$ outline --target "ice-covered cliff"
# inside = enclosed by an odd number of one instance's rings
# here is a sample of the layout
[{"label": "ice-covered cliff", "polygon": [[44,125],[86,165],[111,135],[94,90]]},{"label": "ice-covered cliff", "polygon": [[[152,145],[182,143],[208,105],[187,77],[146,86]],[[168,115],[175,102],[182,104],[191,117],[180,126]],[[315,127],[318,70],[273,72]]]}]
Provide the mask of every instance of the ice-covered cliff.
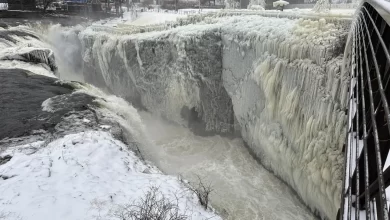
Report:
[{"label": "ice-covered cliff", "polygon": [[[345,135],[345,100],[347,92],[347,79],[341,74],[341,70],[343,45],[345,38],[344,30],[322,19],[318,21],[298,20],[292,26],[288,21],[280,19],[271,23],[279,28],[271,30],[267,23],[252,24],[244,33],[240,26],[232,27],[223,37],[224,50],[223,55],[224,70],[222,76],[224,85],[232,100],[235,115],[241,127],[241,133],[243,137],[262,163],[294,188],[307,204],[329,218],[334,219],[338,208],[342,174],[342,165],[343,159],[341,151]],[[236,54],[242,54],[241,58]]]},{"label": "ice-covered cliff", "polygon": [[83,46],[84,74],[85,80],[123,97],[137,106],[182,124],[187,124],[194,129],[220,133],[230,133],[239,131],[248,145],[262,163],[290,185],[311,208],[323,216],[334,219],[339,205],[342,169],[342,156],[341,151],[344,140],[346,87],[347,79],[341,72],[343,45],[345,40],[347,23],[344,21],[319,19],[313,20],[278,18],[269,18],[251,15],[243,16],[212,16],[194,18],[178,22],[179,27],[163,31],[123,35],[100,31],[96,32],[92,26],[79,34]]}]

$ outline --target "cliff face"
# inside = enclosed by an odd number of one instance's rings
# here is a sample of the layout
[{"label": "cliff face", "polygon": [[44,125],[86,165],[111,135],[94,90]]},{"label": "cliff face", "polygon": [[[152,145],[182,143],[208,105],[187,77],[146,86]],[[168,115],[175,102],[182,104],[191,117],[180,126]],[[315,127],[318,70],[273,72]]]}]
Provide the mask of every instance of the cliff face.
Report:
[{"label": "cliff face", "polygon": [[254,16],[237,16],[235,17],[205,17],[200,23],[188,25],[165,31],[143,33],[124,36],[92,31],[91,27],[80,34],[83,47],[84,75],[86,81],[107,89],[117,95],[124,97],[135,105],[174,121],[187,125],[197,131],[220,133],[230,133],[238,131],[261,162],[278,176],[289,184],[312,209],[331,219],[335,217],[339,204],[339,196],[342,179],[342,156],[341,151],[345,135],[345,102],[347,94],[347,78],[341,71],[343,46],[345,42],[346,30],[341,22],[335,21],[328,23],[323,18],[316,21],[269,18]]}]

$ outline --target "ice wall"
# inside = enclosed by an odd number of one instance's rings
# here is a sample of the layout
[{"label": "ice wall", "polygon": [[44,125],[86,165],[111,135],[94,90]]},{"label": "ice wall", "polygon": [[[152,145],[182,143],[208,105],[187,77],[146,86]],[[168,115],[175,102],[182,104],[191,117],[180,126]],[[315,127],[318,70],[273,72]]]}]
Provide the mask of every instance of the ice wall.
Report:
[{"label": "ice wall", "polygon": [[345,104],[347,79],[341,72],[342,52],[346,34],[346,23],[335,21],[331,22],[321,19],[315,21],[268,18],[257,16],[244,16],[222,17],[205,17],[201,22],[165,31],[135,34],[126,36],[109,34],[104,32],[95,32],[90,28],[81,33],[80,38],[83,44],[84,76],[87,82],[93,83],[127,99],[136,105],[174,121],[185,124],[187,119],[202,121],[205,130],[221,133],[229,133],[239,129],[244,139],[263,164],[291,186],[312,210],[331,219],[335,218],[339,204],[342,169],[342,156],[341,151],[345,135]]},{"label": "ice wall", "polygon": [[184,31],[167,31],[159,33],[141,34],[124,37],[120,37],[83,33],[82,39],[85,50],[83,55],[85,80],[106,88],[115,94],[123,96],[135,105],[182,124],[188,123],[183,118],[190,118],[194,121],[200,121],[204,130],[226,133],[232,131],[234,120],[231,100],[221,83],[222,61],[221,35],[218,29],[207,26],[202,30],[190,28]]},{"label": "ice wall", "polygon": [[[345,38],[345,32],[333,24],[326,24],[326,20],[312,21],[298,20],[292,24],[284,19],[280,19],[271,23],[279,28],[270,30],[269,24],[257,22],[242,32],[242,27],[233,26],[225,31],[223,39],[223,82],[228,93],[232,99],[235,115],[242,128],[241,132],[243,137],[254,152],[264,165],[292,186],[308,205],[331,219],[335,219],[339,204],[342,175],[342,166],[343,158],[341,152],[345,136],[345,100],[347,93],[347,78],[341,74],[341,55]],[[266,31],[260,33],[256,28]]]}]

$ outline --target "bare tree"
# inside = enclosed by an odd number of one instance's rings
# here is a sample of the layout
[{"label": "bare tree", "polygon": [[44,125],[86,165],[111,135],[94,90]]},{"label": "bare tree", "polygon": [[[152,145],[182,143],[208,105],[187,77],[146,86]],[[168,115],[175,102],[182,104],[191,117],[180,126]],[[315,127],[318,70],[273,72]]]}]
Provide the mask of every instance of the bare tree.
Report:
[{"label": "bare tree", "polygon": [[197,175],[197,177],[198,181],[197,186],[191,187],[190,188],[191,191],[195,193],[198,199],[200,204],[206,209],[208,208],[209,200],[210,193],[213,191],[211,184],[207,184],[203,183],[202,179]]},{"label": "bare tree", "polygon": [[121,220],[186,220],[188,216],[180,213],[178,204],[179,204],[178,198],[176,198],[176,201],[171,201],[160,192],[158,187],[152,186],[146,194],[140,200],[128,205],[120,206],[115,212],[114,210],[113,216]]}]

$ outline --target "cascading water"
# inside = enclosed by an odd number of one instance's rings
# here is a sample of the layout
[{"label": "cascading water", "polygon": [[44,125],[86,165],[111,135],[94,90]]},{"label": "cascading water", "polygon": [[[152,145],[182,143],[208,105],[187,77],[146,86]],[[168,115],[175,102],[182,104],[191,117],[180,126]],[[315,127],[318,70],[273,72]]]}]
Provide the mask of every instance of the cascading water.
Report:
[{"label": "cascading water", "polygon": [[292,190],[258,163],[249,152],[241,138],[230,139],[218,136],[201,137],[193,134],[189,129],[174,123],[168,122],[149,113],[141,113],[142,120],[146,125],[146,132],[154,144],[146,146],[142,151],[146,158],[155,162],[164,172],[174,175],[180,175],[196,185],[199,177],[206,183],[211,183],[213,190],[211,197],[212,204],[224,219],[298,219],[315,219],[315,217],[299,199]]}]

